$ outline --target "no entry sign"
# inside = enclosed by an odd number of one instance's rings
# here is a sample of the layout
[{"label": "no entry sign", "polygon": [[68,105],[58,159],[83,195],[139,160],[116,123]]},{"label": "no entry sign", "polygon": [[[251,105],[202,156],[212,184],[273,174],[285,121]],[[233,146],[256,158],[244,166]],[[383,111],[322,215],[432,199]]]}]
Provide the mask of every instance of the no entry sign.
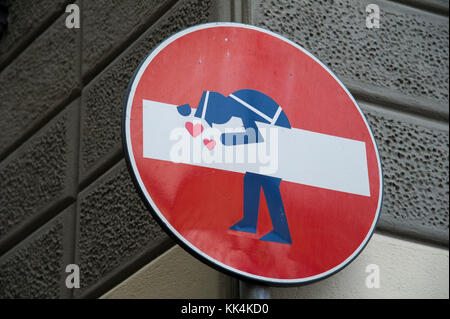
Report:
[{"label": "no entry sign", "polygon": [[341,269],[354,259],[367,243],[377,222],[382,198],[382,182],[381,165],[375,142],[367,122],[353,97],[330,70],[302,47],[276,34],[256,27],[233,23],[213,23],[192,27],[174,35],[159,45],[140,65],[129,87],[123,116],[124,142],[128,164],[139,190],[155,217],[185,249],[209,264],[242,277],[278,284],[299,284],[323,278]]}]

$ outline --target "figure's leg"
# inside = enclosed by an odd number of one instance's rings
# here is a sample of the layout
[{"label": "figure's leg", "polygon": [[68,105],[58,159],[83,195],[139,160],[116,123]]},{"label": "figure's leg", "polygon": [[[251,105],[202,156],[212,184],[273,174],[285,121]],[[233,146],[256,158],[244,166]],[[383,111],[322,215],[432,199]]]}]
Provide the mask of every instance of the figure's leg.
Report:
[{"label": "figure's leg", "polygon": [[272,241],[282,243],[286,243],[291,244],[292,242],[284,208],[279,187],[282,179],[267,176],[264,180],[262,184],[272,223],[274,230],[259,239],[266,241]]},{"label": "figure's leg", "polygon": [[244,190],[243,219],[237,223],[230,227],[230,230],[242,231],[243,232],[256,233],[259,205],[260,194],[261,188],[261,181],[258,174],[246,173],[244,176]]}]

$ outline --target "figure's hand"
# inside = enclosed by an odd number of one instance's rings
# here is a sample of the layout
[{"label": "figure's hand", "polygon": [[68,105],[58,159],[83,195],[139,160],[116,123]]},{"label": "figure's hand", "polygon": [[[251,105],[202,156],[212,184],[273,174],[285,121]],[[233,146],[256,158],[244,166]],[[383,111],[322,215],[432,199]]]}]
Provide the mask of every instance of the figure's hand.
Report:
[{"label": "figure's hand", "polygon": [[227,146],[249,144],[263,142],[264,140],[262,136],[260,135],[257,136],[255,130],[252,128],[248,128],[245,132],[229,133],[222,133],[221,136],[221,140],[222,144]]}]

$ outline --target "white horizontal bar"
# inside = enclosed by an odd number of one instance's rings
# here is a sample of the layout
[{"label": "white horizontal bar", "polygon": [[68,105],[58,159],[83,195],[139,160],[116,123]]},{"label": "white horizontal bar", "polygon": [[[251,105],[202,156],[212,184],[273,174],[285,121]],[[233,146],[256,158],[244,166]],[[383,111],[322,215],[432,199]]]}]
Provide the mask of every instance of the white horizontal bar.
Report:
[{"label": "white horizontal bar", "polygon": [[[235,146],[224,146],[220,141],[220,133],[231,127],[230,123],[236,124],[236,118],[227,125],[220,127],[214,126],[215,130],[209,129],[207,123],[191,116],[185,117],[179,114],[175,105],[146,100],[143,100],[143,157],[218,169],[240,173],[251,172],[278,177],[291,182],[327,189],[365,196],[370,196],[368,172],[365,143],[360,141],[293,128],[289,129],[258,123],[258,127],[265,136],[262,143]],[[202,134],[194,138],[190,135],[184,124],[189,121],[195,123],[202,123],[204,130]],[[214,139],[216,146],[210,151],[203,143],[203,139]],[[184,157],[179,154],[186,154],[186,149],[189,155]],[[230,162],[230,153],[235,160]],[[240,158],[235,153],[245,155]],[[253,158],[248,154],[254,154]]]}]

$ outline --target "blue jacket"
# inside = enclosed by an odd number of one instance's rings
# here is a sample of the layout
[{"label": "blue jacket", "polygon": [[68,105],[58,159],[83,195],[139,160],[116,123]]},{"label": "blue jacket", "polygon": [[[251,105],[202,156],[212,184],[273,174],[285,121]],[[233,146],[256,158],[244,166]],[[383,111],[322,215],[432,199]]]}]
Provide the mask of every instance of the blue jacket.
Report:
[{"label": "blue jacket", "polygon": [[[233,116],[241,118],[245,129],[254,129],[257,133],[256,140],[252,140],[246,139],[241,143],[235,139],[232,145],[259,142],[263,141],[262,137],[257,128],[256,122],[266,123],[282,127],[291,128],[288,118],[280,106],[275,101],[265,94],[255,90],[247,89],[243,89],[232,93],[227,97],[219,93],[211,91],[204,91],[195,113],[195,117],[202,118],[211,126],[214,124],[223,124],[229,121]],[[226,135],[222,133],[222,144],[229,145],[232,143],[226,141]],[[237,133],[233,136],[238,136],[246,133]]]}]

